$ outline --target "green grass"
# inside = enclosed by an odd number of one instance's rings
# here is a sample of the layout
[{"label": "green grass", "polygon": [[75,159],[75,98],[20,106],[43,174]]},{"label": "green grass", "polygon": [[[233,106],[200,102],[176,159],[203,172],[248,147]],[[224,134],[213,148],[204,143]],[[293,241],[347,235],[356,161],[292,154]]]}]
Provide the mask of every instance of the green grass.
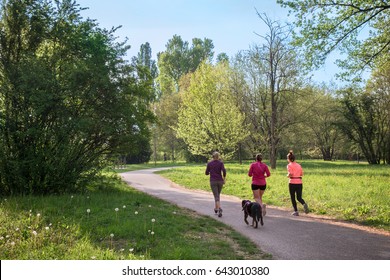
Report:
[{"label": "green grass", "polygon": [[158,161],[156,162],[152,162],[141,164],[128,164],[126,165],[109,167],[107,170],[113,171],[117,173],[123,173],[123,172],[139,170],[145,169],[160,168],[165,167],[190,166],[195,166],[199,164],[189,164],[183,161],[174,161],[176,162],[168,161]]},{"label": "green grass", "polygon": [[[360,163],[342,161],[332,162],[316,161],[312,160],[300,162],[304,170],[303,197],[309,205],[311,212],[378,228],[390,231],[390,166],[380,165],[376,166]],[[286,166],[286,162],[279,161],[276,170],[271,170],[271,177],[267,179],[267,189],[263,198],[264,202],[271,205],[292,209],[288,191],[288,184]],[[250,162],[242,164],[226,162],[225,166],[227,170],[227,182],[222,193],[236,196],[245,199],[252,198],[252,192],[250,188],[251,178],[247,176]],[[204,176],[205,165],[176,168],[158,173],[179,184],[192,189],[210,190],[208,176]]]},{"label": "green grass", "polygon": [[152,197],[130,188],[115,175],[111,174],[103,176],[90,187],[89,193],[39,197],[35,196],[1,198],[0,206],[0,259],[26,259],[31,260],[46,259],[73,260],[92,259],[101,260],[110,259],[114,260],[123,259],[137,260],[148,259],[212,260],[223,259],[270,259],[271,255],[260,252],[254,244],[227,226],[213,219],[198,215],[192,211],[179,208],[161,200]]}]

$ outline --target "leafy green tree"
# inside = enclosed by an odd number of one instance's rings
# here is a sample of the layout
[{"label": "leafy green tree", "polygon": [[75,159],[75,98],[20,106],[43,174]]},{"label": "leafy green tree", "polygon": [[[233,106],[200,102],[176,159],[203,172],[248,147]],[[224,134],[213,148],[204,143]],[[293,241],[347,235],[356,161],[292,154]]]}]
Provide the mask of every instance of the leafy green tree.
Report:
[{"label": "leafy green tree", "polygon": [[369,164],[379,164],[381,155],[380,148],[381,137],[378,132],[375,97],[367,92],[363,92],[360,88],[351,88],[353,87],[342,90],[343,98],[341,99],[342,107],[342,112],[344,119],[339,124],[344,133],[353,141],[358,144]]},{"label": "leafy green tree", "polygon": [[371,93],[374,97],[375,103],[374,108],[376,112],[377,121],[376,122],[378,132],[379,140],[379,144],[381,148],[380,152],[382,160],[390,165],[390,62],[386,63],[374,71],[370,79],[367,84],[366,90]]},{"label": "leafy green tree", "polygon": [[124,43],[117,43],[114,34],[116,29],[102,31],[93,20],[83,20],[80,16],[80,7],[73,1],[32,1],[7,0],[1,5],[0,32],[0,189],[2,194],[30,193],[35,194],[59,193],[77,190],[104,165],[104,161],[113,154],[123,151],[128,144],[148,135],[147,121],[153,119],[147,105],[151,92],[150,83],[145,81],[139,82],[134,68],[122,59],[128,48]]},{"label": "leafy green tree", "polygon": [[230,70],[227,64],[220,64],[213,66],[207,63],[203,63],[191,76],[190,84],[187,90],[183,93],[182,100],[182,106],[179,111],[179,120],[177,128],[178,136],[184,139],[190,150],[195,155],[209,156],[212,151],[218,150],[223,154],[225,158],[230,158],[237,149],[237,145],[246,137],[248,133],[244,124],[244,116],[236,106],[234,98],[230,89]]},{"label": "leafy green tree", "polygon": [[314,145],[320,149],[322,156],[325,161],[329,161],[333,160],[335,153],[337,141],[339,140],[341,134],[337,124],[340,119],[339,108],[339,104],[336,98],[329,93],[326,92],[326,89],[314,89],[307,89],[311,92],[307,97],[307,101],[300,104],[303,106],[307,106],[308,109],[305,115],[303,122],[305,126],[301,129],[305,134],[307,131],[305,127],[310,129],[313,133],[313,139],[317,140]]},{"label": "leafy green tree", "polygon": [[152,50],[150,45],[147,41],[146,43],[140,46],[140,50],[137,55],[132,58],[132,63],[136,70],[137,70],[137,74],[138,78],[150,83],[152,81],[155,93],[153,97],[154,98],[158,98],[157,90],[154,84],[154,80],[156,79],[158,75],[158,71],[157,67],[156,62],[152,57]]},{"label": "leafy green tree", "polygon": [[388,1],[378,0],[362,0],[340,1],[326,0],[322,1],[314,0],[278,0],[277,2],[284,7],[288,7],[296,17],[295,23],[298,27],[298,31],[295,37],[295,43],[300,46],[304,47],[303,52],[309,66],[317,67],[322,64],[330,53],[337,49],[344,53],[348,54],[348,57],[339,64],[351,72],[349,74],[357,74],[356,70],[361,70],[368,66],[372,68],[375,64],[390,60],[390,6]]},{"label": "leafy green tree", "polygon": [[172,128],[177,126],[178,118],[177,111],[180,105],[180,97],[170,95],[177,95],[181,90],[181,85],[183,80],[186,75],[195,71],[202,61],[211,61],[213,56],[213,44],[211,40],[206,38],[202,40],[198,38],[193,38],[191,47],[187,41],[183,41],[180,36],[176,35],[166,43],[166,50],[158,54],[158,59],[159,75],[157,79],[159,86],[159,102],[155,103],[156,115],[159,120],[158,129],[154,130],[158,134],[159,146],[158,150],[169,153],[171,158],[174,160],[177,153],[177,149],[183,146],[183,141],[176,138],[176,133]]},{"label": "leafy green tree", "polygon": [[159,81],[164,94],[164,90],[169,89],[173,90],[172,92],[166,91],[167,94],[176,93],[179,91],[179,86],[180,78],[184,75],[195,71],[200,64],[205,60],[210,62],[214,54],[213,50],[214,46],[211,40],[206,38],[202,40],[198,38],[193,38],[191,48],[187,41],[183,41],[181,37],[175,34],[172,39],[170,39],[166,45],[166,51],[162,52],[158,54],[158,67],[160,72]]}]

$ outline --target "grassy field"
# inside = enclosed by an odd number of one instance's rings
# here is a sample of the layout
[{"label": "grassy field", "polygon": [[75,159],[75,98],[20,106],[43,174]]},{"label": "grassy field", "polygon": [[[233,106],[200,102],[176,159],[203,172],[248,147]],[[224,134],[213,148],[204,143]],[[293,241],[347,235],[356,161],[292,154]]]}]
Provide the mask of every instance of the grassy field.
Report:
[{"label": "grassy field", "polygon": [[91,188],[89,193],[39,197],[35,196],[1,198],[0,207],[0,259],[37,260],[43,259],[76,260],[90,259],[103,260],[110,259],[114,260],[123,259],[133,260],[152,259],[162,260],[167,259],[189,260],[248,259],[270,259],[271,255],[262,253],[248,240],[230,228],[213,219],[198,215],[191,211],[182,209],[129,188],[113,173],[102,176]]},{"label": "grassy field", "polygon": [[[304,169],[303,192],[303,197],[308,204],[312,213],[330,216],[334,218],[353,222],[390,231],[390,166],[386,165],[374,166],[363,163],[340,161],[335,162],[313,161],[298,161]],[[288,184],[286,166],[287,162],[278,161],[277,170],[271,170],[271,177],[267,179],[267,189],[263,198],[266,204],[292,209],[288,191]],[[247,199],[252,199],[252,192],[250,188],[251,178],[247,176],[250,162],[242,164],[226,162],[225,166],[227,170],[227,182],[224,188],[223,193]],[[158,172],[163,176],[181,185],[194,189],[209,190],[209,177],[204,175],[205,165],[184,167]],[[299,208],[302,212],[302,208],[298,202]]]}]

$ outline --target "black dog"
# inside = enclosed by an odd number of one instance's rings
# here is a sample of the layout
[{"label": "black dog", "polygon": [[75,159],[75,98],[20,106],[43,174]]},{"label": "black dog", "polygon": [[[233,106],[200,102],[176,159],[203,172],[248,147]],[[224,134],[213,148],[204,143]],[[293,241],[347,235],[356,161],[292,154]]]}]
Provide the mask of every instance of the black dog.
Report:
[{"label": "black dog", "polygon": [[249,224],[247,220],[248,215],[249,216],[253,218],[252,222],[252,226],[255,228],[259,227],[258,226],[258,222],[260,221],[260,223],[262,226],[264,225],[263,220],[262,209],[259,203],[255,202],[252,202],[248,200],[242,200],[242,211],[244,211],[244,220],[247,225]]}]

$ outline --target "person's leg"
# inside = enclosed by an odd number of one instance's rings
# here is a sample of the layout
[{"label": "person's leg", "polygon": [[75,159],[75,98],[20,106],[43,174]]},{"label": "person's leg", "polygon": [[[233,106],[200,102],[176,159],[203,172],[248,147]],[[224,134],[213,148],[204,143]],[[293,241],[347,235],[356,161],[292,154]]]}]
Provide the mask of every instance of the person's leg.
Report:
[{"label": "person's leg", "polygon": [[254,190],[252,189],[254,200],[261,205],[262,203],[260,193],[260,189],[256,189]]},{"label": "person's leg", "polygon": [[262,215],[265,216],[266,214],[266,205],[263,203],[262,198],[265,191],[266,186],[261,186],[260,191],[259,189],[260,203],[261,201],[260,205],[262,208]]},{"label": "person's leg", "polygon": [[292,204],[293,207],[295,212],[299,211],[298,210],[297,207],[296,199],[295,198],[295,194],[296,190],[295,189],[295,185],[291,184],[289,184],[289,188],[290,196]]},{"label": "person's leg", "polygon": [[306,214],[309,213],[309,209],[307,204],[303,198],[302,199],[302,195],[303,185],[301,184],[299,185],[297,185],[297,200],[303,205],[304,209],[304,210]]},{"label": "person's leg", "polygon": [[303,205],[305,204],[305,202],[302,197],[302,192],[303,188],[302,184],[297,185],[299,184],[296,185],[297,200]]},{"label": "person's leg", "polygon": [[222,182],[224,181],[218,182],[217,186],[218,192],[218,208],[215,209],[218,209],[218,217],[222,217],[222,211],[220,199],[220,194],[221,194],[224,182]]},{"label": "person's leg", "polygon": [[218,209],[221,208],[220,194],[221,194],[223,187],[223,183],[222,181],[217,183],[217,187],[218,197],[217,195],[218,199]]},{"label": "person's leg", "polygon": [[214,197],[215,205],[214,210],[216,214],[220,207],[220,195],[219,184],[217,182],[211,181],[210,184],[212,192]]}]

